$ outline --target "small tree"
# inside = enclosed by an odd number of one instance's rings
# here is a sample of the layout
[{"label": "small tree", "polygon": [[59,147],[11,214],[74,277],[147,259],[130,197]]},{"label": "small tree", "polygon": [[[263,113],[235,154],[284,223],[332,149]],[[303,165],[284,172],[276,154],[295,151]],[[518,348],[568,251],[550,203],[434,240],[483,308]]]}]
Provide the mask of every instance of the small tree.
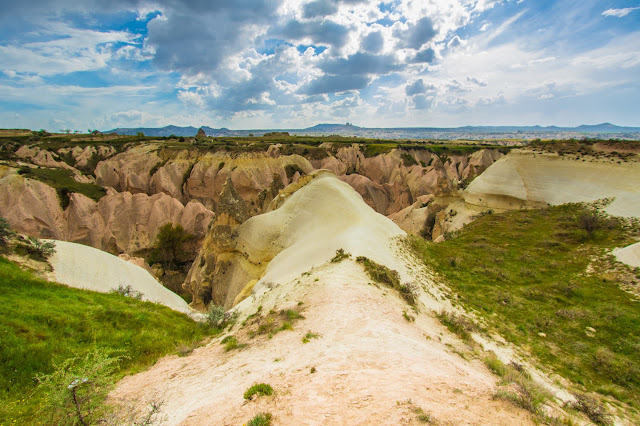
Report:
[{"label": "small tree", "polygon": [[48,375],[38,374],[36,378],[46,395],[46,403],[42,411],[50,416],[51,424],[87,425],[99,423],[110,416],[109,407],[105,404],[105,400],[114,383],[112,375],[115,371],[122,357],[112,357],[104,351],[96,350],[87,354],[84,358],[74,358],[66,360],[59,364],[54,364],[54,372]]},{"label": "small tree", "polygon": [[172,223],[167,223],[160,227],[154,244],[156,253],[157,253],[161,256],[163,261],[171,266],[178,261],[180,252],[181,254],[185,242],[192,238],[192,235],[187,232],[180,224],[174,226]]}]

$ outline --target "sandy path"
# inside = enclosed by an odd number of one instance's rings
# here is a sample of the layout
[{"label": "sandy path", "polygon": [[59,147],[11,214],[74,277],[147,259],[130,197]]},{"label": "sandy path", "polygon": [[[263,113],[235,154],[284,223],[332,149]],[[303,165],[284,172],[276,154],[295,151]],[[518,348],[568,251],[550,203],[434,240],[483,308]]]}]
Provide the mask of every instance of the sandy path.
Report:
[{"label": "sandy path", "polygon": [[[407,322],[402,315],[407,306],[394,292],[371,285],[359,265],[350,259],[337,264],[326,264],[297,280],[275,287],[256,300],[246,299],[240,322],[260,304],[266,313],[274,306],[284,308],[303,302],[305,319],[296,322],[293,331],[282,331],[270,339],[262,335],[250,340],[243,329],[235,334],[241,342],[250,343],[246,349],[225,352],[217,340],[185,357],[170,356],[161,360],[148,371],[122,379],[112,397],[144,400],[158,394],[165,402],[163,411],[168,417],[168,424],[203,425],[215,424],[238,425],[245,423],[259,412],[272,412],[275,424],[324,425],[361,424],[418,424],[415,407],[422,408],[442,424],[532,424],[529,414],[503,401],[494,400],[496,378],[478,361],[467,362],[446,346],[457,340],[427,313],[418,314],[415,322]],[[268,382],[276,391],[274,395],[248,402],[243,399],[243,392],[253,383]],[[301,340],[308,330],[322,335],[304,345]],[[311,367],[317,368],[317,373],[310,374]]]}]

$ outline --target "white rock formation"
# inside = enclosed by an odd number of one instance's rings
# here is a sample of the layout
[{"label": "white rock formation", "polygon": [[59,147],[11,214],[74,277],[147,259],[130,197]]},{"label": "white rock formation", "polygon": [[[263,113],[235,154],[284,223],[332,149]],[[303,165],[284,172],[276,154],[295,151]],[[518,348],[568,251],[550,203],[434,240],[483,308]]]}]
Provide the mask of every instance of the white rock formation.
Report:
[{"label": "white rock formation", "polygon": [[55,280],[60,283],[73,287],[107,293],[120,287],[130,286],[134,290],[142,293],[142,300],[158,303],[177,311],[189,314],[193,312],[182,298],[161,285],[150,273],[141,267],[103,251],[85,245],[62,241],[55,241],[56,251],[49,261],[52,267]]}]

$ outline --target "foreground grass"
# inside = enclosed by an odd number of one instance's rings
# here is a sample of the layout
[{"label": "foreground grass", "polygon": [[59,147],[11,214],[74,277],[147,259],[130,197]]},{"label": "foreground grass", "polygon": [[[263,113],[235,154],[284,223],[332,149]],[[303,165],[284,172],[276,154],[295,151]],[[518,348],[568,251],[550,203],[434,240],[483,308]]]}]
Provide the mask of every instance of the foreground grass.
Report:
[{"label": "foreground grass", "polygon": [[587,212],[585,206],[565,205],[542,210],[519,211],[484,216],[470,225],[452,240],[436,245],[414,237],[409,243],[417,254],[442,275],[465,308],[473,310],[485,319],[489,328],[530,353],[542,364],[590,391],[612,396],[637,408],[640,404],[640,305],[621,289],[610,272],[596,268],[592,273],[585,272],[592,259],[603,254],[605,249],[630,244],[629,230],[614,222],[603,221],[604,226],[588,234],[580,220]]},{"label": "foreground grass", "polygon": [[178,345],[188,344],[204,338],[209,331],[184,315],[158,304],[143,302],[116,294],[105,294],[75,289],[41,280],[29,272],[21,270],[17,265],[0,257],[0,375],[0,424],[39,424],[37,412],[42,402],[42,395],[36,388],[35,373],[50,373],[54,363],[76,356],[83,356],[95,348],[123,350],[117,354],[124,356],[118,371],[118,376],[137,372],[151,365],[160,357],[175,350]]}]

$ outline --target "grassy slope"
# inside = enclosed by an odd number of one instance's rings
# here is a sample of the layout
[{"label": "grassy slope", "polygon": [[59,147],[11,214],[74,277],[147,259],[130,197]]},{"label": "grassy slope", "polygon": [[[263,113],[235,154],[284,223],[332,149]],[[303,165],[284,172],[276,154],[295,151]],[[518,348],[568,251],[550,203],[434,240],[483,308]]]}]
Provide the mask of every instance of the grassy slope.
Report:
[{"label": "grassy slope", "polygon": [[27,178],[36,179],[43,182],[59,191],[65,189],[69,193],[78,192],[96,201],[106,194],[105,189],[98,185],[90,183],[81,183],[77,182],[73,179],[71,171],[64,169],[34,168],[24,167],[19,170],[19,174]]},{"label": "grassy slope", "polygon": [[34,415],[41,401],[41,395],[36,391],[34,377],[37,372],[48,373],[52,371],[52,364],[71,357],[83,355],[95,347],[102,348],[125,349],[121,355],[128,356],[121,364],[119,374],[132,373],[153,364],[160,356],[172,352],[180,342],[188,344],[201,339],[205,336],[206,330],[183,314],[173,311],[166,307],[148,302],[142,302],[115,294],[105,294],[75,289],[41,280],[0,257],[0,373],[0,424],[10,424],[14,419],[20,424],[32,424],[36,422]]},{"label": "grassy slope", "polygon": [[[530,353],[543,365],[589,390],[611,395],[636,407],[640,406],[640,304],[619,288],[618,282],[605,270],[597,270],[590,275],[585,272],[593,256],[601,255],[606,248],[622,246],[630,242],[627,232],[623,228],[599,230],[591,237],[577,225],[577,219],[584,211],[584,206],[566,205],[543,210],[519,211],[485,216],[469,226],[455,239],[437,245],[415,238],[410,242],[422,259],[440,273],[464,306],[475,311],[487,321],[490,328]],[[597,329],[594,337],[589,337],[585,331],[586,326]]]}]

